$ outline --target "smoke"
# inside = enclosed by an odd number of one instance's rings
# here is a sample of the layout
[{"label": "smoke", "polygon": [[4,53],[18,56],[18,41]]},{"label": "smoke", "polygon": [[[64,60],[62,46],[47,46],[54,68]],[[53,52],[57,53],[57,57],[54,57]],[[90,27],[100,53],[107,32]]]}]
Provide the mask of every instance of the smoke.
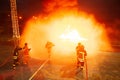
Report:
[{"label": "smoke", "polygon": [[77,5],[77,0],[44,0],[43,5],[44,9],[45,7],[44,12],[52,14],[50,13],[54,13],[58,11],[71,10],[75,9],[76,8],[77,8],[78,3]]},{"label": "smoke", "polygon": [[[55,45],[52,49],[52,56],[51,56],[54,61],[60,61],[75,62],[76,58],[76,54],[75,49],[76,46],[79,41],[83,43],[88,53],[88,55],[92,55],[96,53],[97,51],[110,48],[109,42],[107,38],[106,33],[104,29],[104,24],[101,24],[99,23],[95,20],[93,15],[90,15],[82,11],[79,11],[78,7],[77,6],[77,0],[45,0],[45,2],[43,2],[43,7],[45,8],[43,13],[36,17],[34,16],[27,22],[23,33],[21,39],[21,45],[22,45],[26,42],[28,43],[30,48],[31,48],[31,53],[29,54],[33,57],[37,58],[44,59],[48,57],[47,51],[45,47],[46,42],[49,41],[53,42]],[[59,37],[63,34],[68,34],[69,38],[67,39],[63,38],[65,39],[63,39]],[[75,32],[78,34],[73,35],[74,33]],[[81,37],[81,41],[80,39]],[[71,40],[72,38],[72,42]],[[76,38],[77,37],[79,38]],[[85,40],[82,40],[83,39]]]}]

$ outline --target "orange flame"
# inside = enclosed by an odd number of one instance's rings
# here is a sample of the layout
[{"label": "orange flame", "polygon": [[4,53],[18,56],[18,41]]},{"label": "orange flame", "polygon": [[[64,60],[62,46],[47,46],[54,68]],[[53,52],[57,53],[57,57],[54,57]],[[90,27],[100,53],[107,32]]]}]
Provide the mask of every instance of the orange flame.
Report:
[{"label": "orange flame", "polygon": [[[64,56],[70,57],[75,59],[75,48],[77,44],[79,41],[83,43],[85,46],[86,51],[87,49],[88,55],[93,55],[97,51],[102,49],[106,49],[110,48],[110,46],[107,38],[106,33],[103,27],[104,27],[104,24],[101,24],[96,21],[93,16],[94,15],[89,15],[81,11],[78,11],[77,7],[76,9],[76,0],[71,0],[74,1],[74,5],[70,3],[68,3],[66,4],[67,1],[69,2],[69,0],[61,0],[63,1],[55,0],[56,2],[51,3],[47,3],[46,12],[52,12],[47,16],[42,14],[36,17],[35,16],[28,21],[24,30],[22,37],[21,44],[23,45],[24,42],[28,42],[31,48],[32,48],[31,55],[32,57],[43,58],[47,58],[47,53],[45,47],[45,45],[48,40],[53,42],[55,45],[53,48],[52,54],[52,58],[55,59],[60,59],[61,61],[60,56],[67,58]],[[70,28],[71,29],[67,29],[69,24]],[[69,30],[66,32],[64,31]],[[62,5],[62,7],[59,6]],[[71,5],[72,7],[72,8],[70,7]],[[66,5],[64,5],[65,3]],[[49,8],[48,6],[49,4]],[[56,9],[57,7],[57,11]]]}]

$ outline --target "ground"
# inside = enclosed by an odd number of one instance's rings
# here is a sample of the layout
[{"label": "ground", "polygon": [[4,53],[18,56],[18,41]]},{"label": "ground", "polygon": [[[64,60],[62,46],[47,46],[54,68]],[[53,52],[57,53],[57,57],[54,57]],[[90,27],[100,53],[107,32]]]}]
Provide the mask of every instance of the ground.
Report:
[{"label": "ground", "polygon": [[[97,58],[95,60],[94,57],[89,58],[87,64],[88,62],[88,79],[91,80],[120,80],[119,71],[120,73],[120,67],[119,69],[120,63],[120,55],[119,53],[107,52],[103,52],[105,53],[101,55],[101,54],[96,55]],[[86,78],[86,72],[84,68],[83,72],[75,68],[77,67],[73,65],[60,65],[50,64],[48,65],[49,64],[45,65],[39,72],[38,75],[42,75],[38,77],[35,77],[35,80],[43,79],[44,80],[85,80]],[[76,75],[76,71],[80,71],[77,73]]]},{"label": "ground", "polygon": [[[96,55],[89,57],[87,57],[88,73],[88,79],[91,80],[120,80],[120,61],[120,52],[115,52],[99,51]],[[0,47],[0,66],[0,80],[29,80],[29,79],[37,70],[44,62],[46,60],[40,60],[32,58],[31,57],[29,65],[22,65],[22,64],[18,66],[16,70],[13,70],[12,67],[12,59],[11,55],[13,51],[13,48],[9,42],[9,44],[7,43],[3,45],[1,42]],[[73,64],[53,64],[52,62],[50,63],[46,63],[36,74],[32,79],[33,80],[85,80],[86,78],[86,69],[84,68],[83,72],[78,69],[76,69],[76,65],[75,63]]]}]

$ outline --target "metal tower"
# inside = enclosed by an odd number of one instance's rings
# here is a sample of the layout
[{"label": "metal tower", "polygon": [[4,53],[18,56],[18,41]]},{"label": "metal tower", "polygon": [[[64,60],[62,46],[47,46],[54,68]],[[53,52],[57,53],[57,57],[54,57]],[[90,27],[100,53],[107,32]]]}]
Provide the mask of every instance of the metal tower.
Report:
[{"label": "metal tower", "polygon": [[19,31],[18,18],[17,13],[16,0],[10,0],[11,8],[11,18],[12,22],[13,34],[13,38],[15,42],[15,45],[18,45],[19,44],[19,40],[20,36]]}]

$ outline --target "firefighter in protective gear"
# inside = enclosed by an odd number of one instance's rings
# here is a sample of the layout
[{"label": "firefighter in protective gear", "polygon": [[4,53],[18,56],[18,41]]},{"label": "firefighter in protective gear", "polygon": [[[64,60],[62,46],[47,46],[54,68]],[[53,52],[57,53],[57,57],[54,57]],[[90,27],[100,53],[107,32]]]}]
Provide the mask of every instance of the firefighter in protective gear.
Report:
[{"label": "firefighter in protective gear", "polygon": [[76,45],[77,58],[77,68],[79,68],[83,69],[84,65],[84,61],[87,55],[86,50],[85,50],[83,45],[79,42],[77,46]]},{"label": "firefighter in protective gear", "polygon": [[29,51],[32,49],[28,48],[28,44],[26,42],[23,48],[24,52],[23,50],[23,64],[28,64],[30,56],[29,55]]},{"label": "firefighter in protective gear", "polygon": [[13,69],[16,69],[16,67],[19,63],[19,50],[21,50],[23,49],[18,46],[16,46],[15,50],[14,48],[13,59]]},{"label": "firefighter in protective gear", "polygon": [[45,46],[46,50],[47,49],[49,59],[51,56],[51,50],[53,46],[55,46],[53,43],[48,41]]}]

